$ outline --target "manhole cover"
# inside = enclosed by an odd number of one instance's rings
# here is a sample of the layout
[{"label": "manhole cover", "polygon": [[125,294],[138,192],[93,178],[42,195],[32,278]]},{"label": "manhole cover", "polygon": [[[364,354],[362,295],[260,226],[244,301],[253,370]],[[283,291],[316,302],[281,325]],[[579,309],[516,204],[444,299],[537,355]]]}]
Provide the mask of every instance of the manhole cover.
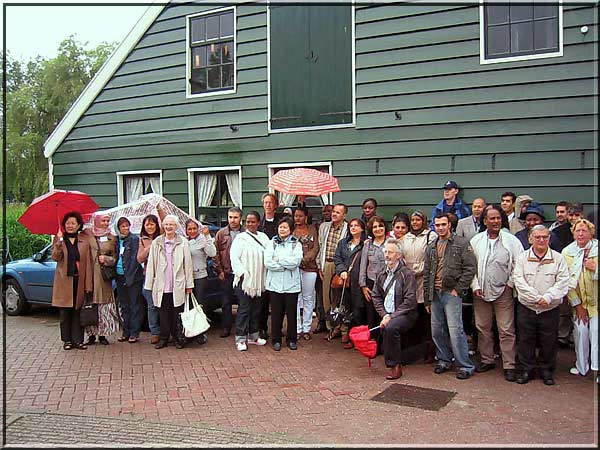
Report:
[{"label": "manhole cover", "polygon": [[394,384],[378,394],[374,396],[371,400],[418,408],[433,411],[438,411],[452,400],[457,392],[440,390],[400,384]]}]

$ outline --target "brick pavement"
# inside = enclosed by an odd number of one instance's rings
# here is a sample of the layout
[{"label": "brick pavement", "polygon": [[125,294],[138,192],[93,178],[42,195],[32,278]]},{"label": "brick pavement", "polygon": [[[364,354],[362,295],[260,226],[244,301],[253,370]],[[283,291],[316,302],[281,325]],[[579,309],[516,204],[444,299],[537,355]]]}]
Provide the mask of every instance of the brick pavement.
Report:
[{"label": "brick pavement", "polygon": [[[372,397],[391,384],[383,378],[387,372],[379,356],[368,369],[367,360],[354,350],[343,350],[339,341],[325,343],[318,334],[309,342],[301,341],[295,353],[284,347],[278,354],[269,347],[251,347],[244,354],[234,350],[233,337],[220,339],[217,327],[209,332],[209,342],[202,347],[195,343],[180,351],[171,346],[158,351],[148,344],[149,335],[145,332],[138,344],[114,343],[108,346],[96,345],[85,351],[63,351],[60,343],[56,313],[50,309],[36,309],[31,316],[7,317],[7,406],[9,414],[26,414],[7,428],[8,441],[18,437],[18,427],[33,419],[43,422],[65,415],[100,418],[155,425],[207,428],[216,427],[224,431],[264,437],[266,443],[280,439],[293,443],[340,445],[564,445],[597,446],[597,388],[590,377],[573,377],[567,373],[574,355],[572,350],[560,350],[556,387],[546,387],[537,379],[523,386],[503,381],[500,368],[461,382],[451,373],[434,375],[431,365],[417,364],[407,366],[399,383],[458,392],[453,400],[438,412],[371,401]],[[148,435],[148,442],[160,443],[159,434]],[[45,442],[40,433],[38,442]]]}]

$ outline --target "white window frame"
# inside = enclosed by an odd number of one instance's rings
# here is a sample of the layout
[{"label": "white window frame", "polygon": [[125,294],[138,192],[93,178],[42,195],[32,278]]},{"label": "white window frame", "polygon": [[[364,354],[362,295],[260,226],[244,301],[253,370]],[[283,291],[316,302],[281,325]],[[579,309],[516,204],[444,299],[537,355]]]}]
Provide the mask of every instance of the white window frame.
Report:
[{"label": "white window frame", "polygon": [[239,208],[242,209],[243,202],[242,179],[242,166],[220,166],[216,167],[190,168],[187,169],[188,175],[188,205],[189,215],[194,218],[196,217],[196,207],[195,174],[199,172],[208,172],[212,173],[219,172],[227,172],[238,171],[239,175],[239,189],[241,194]]},{"label": "white window frame", "polygon": [[116,172],[117,180],[117,191],[118,205],[124,204],[124,196],[123,192],[124,186],[124,176],[141,175],[154,175],[158,174],[159,176],[160,189],[161,189],[160,196],[163,192],[163,181],[162,170],[141,170],[139,171],[130,171]]},{"label": "white window frame", "polygon": [[267,130],[269,134],[274,133],[282,133],[303,131],[321,130],[343,128],[351,128],[356,127],[356,36],[356,16],[355,3],[353,2],[351,6],[352,9],[351,18],[352,38],[351,36],[352,57],[352,122],[347,124],[341,124],[323,125],[310,127],[310,126],[274,129],[271,128],[271,85],[270,81],[271,77],[271,54],[270,49],[271,45],[270,34],[270,1],[267,1],[267,85],[268,91],[267,104],[268,108],[267,123]]},{"label": "white window frame", "polygon": [[480,40],[480,64],[491,64],[507,62],[522,61],[532,60],[545,58],[562,57],[563,53],[563,0],[558,0],[558,51],[549,53],[540,53],[527,55],[513,56],[501,58],[485,59],[485,7],[487,3],[491,3],[493,2],[481,3],[479,7]]},{"label": "white window frame", "polygon": [[[304,168],[304,167],[308,168],[316,166],[328,166],[328,173],[332,176],[332,161],[326,161],[324,162],[312,162],[300,163],[302,162],[292,163],[270,164],[266,167],[268,167],[268,185],[275,173],[275,169],[281,169]],[[333,205],[333,192],[328,194],[329,204]],[[269,187],[269,192],[275,194],[275,189]]]},{"label": "white window frame", "polygon": [[[224,95],[235,94],[237,90],[237,10],[236,6],[230,6],[204,11],[189,15],[185,17],[186,23],[186,77],[185,81],[186,89],[186,98],[189,99],[206,97],[210,97],[218,95]],[[233,10],[233,45],[234,49],[233,68],[234,73],[232,89],[194,94],[191,93],[190,77],[192,68],[190,63],[191,59],[190,22],[192,18],[223,12],[229,10]]]}]

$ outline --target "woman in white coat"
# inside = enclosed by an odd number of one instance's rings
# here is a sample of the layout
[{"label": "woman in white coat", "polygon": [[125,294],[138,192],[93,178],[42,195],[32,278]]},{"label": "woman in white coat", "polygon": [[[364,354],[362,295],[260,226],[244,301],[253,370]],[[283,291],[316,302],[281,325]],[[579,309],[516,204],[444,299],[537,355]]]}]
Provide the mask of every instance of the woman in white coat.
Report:
[{"label": "woman in white coat", "polygon": [[163,220],[164,234],[152,241],[146,269],[146,276],[144,288],[152,291],[153,304],[159,309],[160,325],[160,339],[154,348],[159,349],[166,347],[170,336],[172,336],[178,349],[184,348],[183,331],[179,314],[184,310],[184,303],[194,287],[192,258],[188,241],[176,233],[178,225],[178,218],[173,215],[166,215]]},{"label": "woman in white coat", "polygon": [[266,344],[266,340],[259,337],[257,321],[262,300],[262,295],[265,290],[265,282],[266,270],[264,264],[264,252],[268,245],[272,245],[268,237],[265,233],[258,231],[260,220],[260,214],[256,211],[250,211],[246,216],[245,231],[238,234],[231,246],[230,255],[231,265],[234,276],[233,285],[238,301],[238,308],[236,318],[236,328],[235,343],[238,351],[246,351],[248,343],[261,346]]}]

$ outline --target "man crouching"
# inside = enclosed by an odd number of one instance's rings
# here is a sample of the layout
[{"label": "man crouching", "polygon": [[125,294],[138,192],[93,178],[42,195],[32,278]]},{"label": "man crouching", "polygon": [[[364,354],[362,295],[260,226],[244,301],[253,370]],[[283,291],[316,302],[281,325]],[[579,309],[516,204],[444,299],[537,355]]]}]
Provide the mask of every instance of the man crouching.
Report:
[{"label": "man crouching", "polygon": [[389,238],[385,243],[384,254],[387,269],[378,274],[375,281],[372,297],[375,308],[382,318],[380,325],[383,335],[383,346],[386,366],[391,368],[390,373],[385,378],[389,380],[394,380],[402,377],[401,356],[401,335],[406,332],[415,324],[417,317],[416,284],[414,274],[400,261],[402,257],[399,240]]}]

